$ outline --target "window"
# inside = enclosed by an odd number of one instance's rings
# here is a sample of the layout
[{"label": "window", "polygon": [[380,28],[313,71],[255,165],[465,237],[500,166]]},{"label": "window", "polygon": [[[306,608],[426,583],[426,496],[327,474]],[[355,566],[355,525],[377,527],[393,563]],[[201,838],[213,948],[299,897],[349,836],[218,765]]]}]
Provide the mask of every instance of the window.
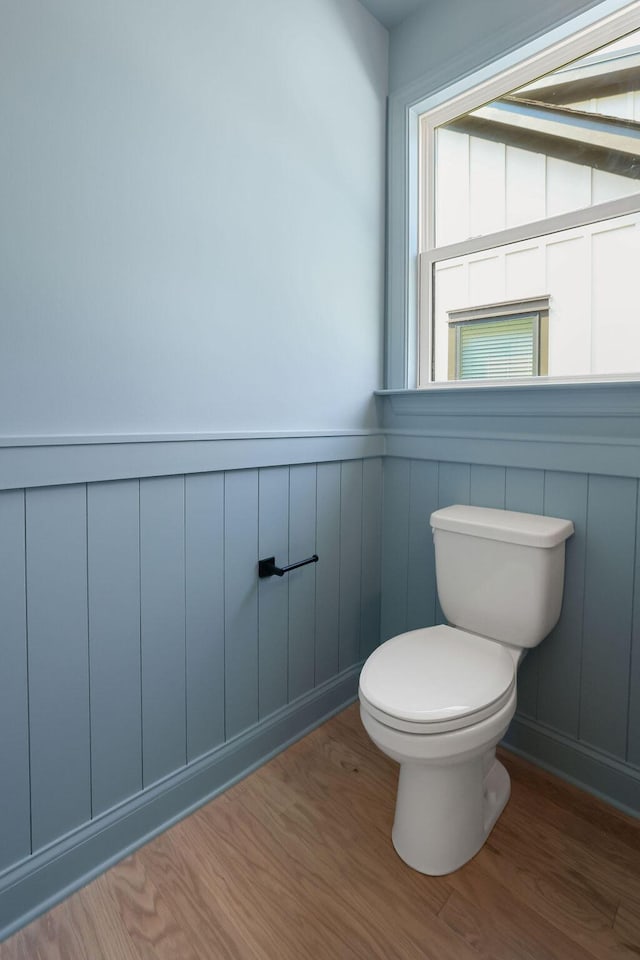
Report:
[{"label": "window", "polygon": [[470,309],[448,311],[449,332],[447,348],[447,374],[449,380],[488,379],[508,379],[546,374],[548,362],[548,297],[529,302],[511,302]]},{"label": "window", "polygon": [[508,380],[545,376],[560,378],[631,375],[640,373],[640,309],[636,274],[640,252],[640,12],[618,15],[530,61],[420,115],[419,233],[419,385],[456,380]]}]

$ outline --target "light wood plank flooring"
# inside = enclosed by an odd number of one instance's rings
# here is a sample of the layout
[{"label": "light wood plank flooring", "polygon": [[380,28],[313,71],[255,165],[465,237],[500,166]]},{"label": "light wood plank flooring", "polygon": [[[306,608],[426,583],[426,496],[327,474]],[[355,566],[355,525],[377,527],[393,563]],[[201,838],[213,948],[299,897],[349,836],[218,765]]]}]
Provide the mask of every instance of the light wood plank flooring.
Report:
[{"label": "light wood plank flooring", "polygon": [[360,958],[458,960],[589,960],[593,958],[639,959],[640,953],[640,823],[509,754],[501,754],[512,776],[512,799],[483,850],[467,866],[445,878],[427,878],[407,868],[394,853],[390,840],[397,768],[372,746],[361,728],[355,705],[336,717],[221,796],[137,852],[0,946],[0,960],[187,960],[225,958],[287,960]]}]

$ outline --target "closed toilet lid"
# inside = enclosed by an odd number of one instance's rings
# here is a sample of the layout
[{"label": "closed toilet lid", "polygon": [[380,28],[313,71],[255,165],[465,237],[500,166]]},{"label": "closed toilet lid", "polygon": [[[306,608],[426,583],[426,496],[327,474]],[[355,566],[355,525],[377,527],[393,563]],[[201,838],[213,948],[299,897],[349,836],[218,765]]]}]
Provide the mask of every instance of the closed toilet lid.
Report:
[{"label": "closed toilet lid", "polygon": [[498,643],[445,625],[439,625],[402,634],[387,641],[374,651],[364,665],[360,678],[360,691],[367,702],[388,716],[415,723],[429,724],[471,716],[494,706],[498,709],[507,701],[515,684],[515,664],[509,652]]}]

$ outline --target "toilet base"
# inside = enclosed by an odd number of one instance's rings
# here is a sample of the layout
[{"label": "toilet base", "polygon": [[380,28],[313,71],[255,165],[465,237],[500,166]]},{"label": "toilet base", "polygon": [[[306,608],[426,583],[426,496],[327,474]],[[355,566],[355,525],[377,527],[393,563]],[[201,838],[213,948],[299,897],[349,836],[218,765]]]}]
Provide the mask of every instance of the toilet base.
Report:
[{"label": "toilet base", "polygon": [[492,751],[457,763],[441,765],[405,762],[401,764],[392,839],[397,853],[414,870],[437,877],[453,872],[473,857],[482,847],[510,797],[510,780],[506,770]]}]

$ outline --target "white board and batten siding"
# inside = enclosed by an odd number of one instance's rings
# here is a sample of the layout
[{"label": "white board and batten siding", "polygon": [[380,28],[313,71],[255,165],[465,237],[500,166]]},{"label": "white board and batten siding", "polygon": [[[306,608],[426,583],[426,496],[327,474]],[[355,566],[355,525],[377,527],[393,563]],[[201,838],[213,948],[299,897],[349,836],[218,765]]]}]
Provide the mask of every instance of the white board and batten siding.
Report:
[{"label": "white board and batten siding", "polygon": [[[622,373],[640,369],[640,313],[637,304],[635,275],[640,256],[640,213],[559,232],[435,263],[435,380],[447,380],[448,311],[549,295],[549,376]],[[638,192],[638,181],[446,130],[439,132],[439,169],[444,171],[438,182],[438,245],[542,219]],[[454,182],[463,187],[453,193]]]}]

